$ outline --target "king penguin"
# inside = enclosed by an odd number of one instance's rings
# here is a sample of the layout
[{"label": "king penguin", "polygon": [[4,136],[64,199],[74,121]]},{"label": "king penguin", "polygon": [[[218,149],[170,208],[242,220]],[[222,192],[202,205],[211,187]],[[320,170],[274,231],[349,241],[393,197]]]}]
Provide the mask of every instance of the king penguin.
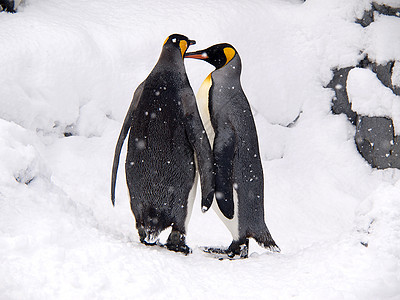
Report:
[{"label": "king penguin", "polygon": [[[242,88],[240,79],[241,71],[241,60],[239,54],[232,45],[224,43],[212,46],[206,49],[185,54],[185,58],[192,58],[204,60],[216,68],[203,82],[197,95],[197,99],[201,117],[211,144],[213,145],[213,153],[216,166],[215,189],[215,194],[217,205],[213,204],[214,210],[231,232],[233,240],[226,252],[231,258],[238,254],[242,259],[248,257],[248,249],[249,237],[253,238],[262,246],[273,251],[280,251],[272,237],[265,223],[264,212],[264,186],[263,171],[259,151],[258,139],[255,124],[249,104]],[[218,253],[221,249],[213,249]]]},{"label": "king penguin", "polygon": [[125,167],[127,184],[129,191],[131,208],[136,220],[136,224],[141,242],[147,245],[154,245],[161,231],[172,226],[172,230],[167,240],[166,246],[170,250],[187,254],[191,251],[184,241],[192,209],[196,191],[197,177],[196,166],[200,175],[200,179],[202,195],[202,208],[203,212],[209,209],[213,201],[215,184],[213,154],[198,111],[194,94],[188,80],[184,65],[183,58],[187,48],[196,42],[182,35],[172,34],[165,41],[158,62],[148,76],[137,88],[125,119],[116,145],[112,170],[111,191],[111,198],[113,206],[115,201],[115,186],[121,149],[129,130],[128,146]]},{"label": "king penguin", "polygon": [[21,1],[22,0],[0,0],[0,7],[1,7],[0,11],[6,11],[8,12],[15,13],[17,8]]}]

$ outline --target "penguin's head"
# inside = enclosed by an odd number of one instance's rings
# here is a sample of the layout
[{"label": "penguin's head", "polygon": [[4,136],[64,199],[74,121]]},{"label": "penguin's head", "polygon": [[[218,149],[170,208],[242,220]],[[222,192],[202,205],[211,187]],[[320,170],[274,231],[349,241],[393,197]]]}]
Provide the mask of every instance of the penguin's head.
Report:
[{"label": "penguin's head", "polygon": [[165,41],[163,45],[163,48],[175,47],[175,48],[179,49],[181,53],[183,58],[189,46],[192,45],[196,44],[196,41],[192,40],[185,36],[180,34],[171,34]]},{"label": "penguin's head", "polygon": [[187,53],[183,56],[186,58],[193,58],[203,60],[213,65],[216,69],[220,69],[229,63],[237,54],[235,48],[231,45],[227,43],[220,43],[222,44],[217,44],[205,49],[194,52]]}]

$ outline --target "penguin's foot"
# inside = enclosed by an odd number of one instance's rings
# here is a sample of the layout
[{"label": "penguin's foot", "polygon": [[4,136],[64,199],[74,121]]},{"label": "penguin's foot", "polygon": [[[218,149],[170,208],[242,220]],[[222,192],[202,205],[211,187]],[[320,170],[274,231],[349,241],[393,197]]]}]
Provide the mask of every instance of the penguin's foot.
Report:
[{"label": "penguin's foot", "polygon": [[147,235],[145,229],[142,227],[138,227],[138,232],[140,240],[140,242],[145,244],[145,240]]},{"label": "penguin's foot", "polygon": [[139,239],[140,237],[140,242],[148,246],[152,246],[161,244],[159,242],[158,234],[152,234],[146,233],[146,231],[143,227],[139,227],[138,229]]},{"label": "penguin's foot", "polygon": [[244,258],[248,258],[249,240],[248,238],[244,238],[237,241],[233,241],[229,247],[228,246],[227,253],[228,257],[232,258],[236,256],[237,254],[241,259]]},{"label": "penguin's foot", "polygon": [[200,247],[200,249],[204,252],[213,256],[217,259],[220,260],[228,259],[229,260],[243,259],[248,257],[248,253],[247,255],[244,253],[236,255],[237,254],[233,254],[233,252],[226,248],[206,247]]},{"label": "penguin's foot", "polygon": [[178,231],[173,230],[170,234],[165,245],[167,249],[171,251],[180,252],[186,255],[187,255],[193,252],[192,251],[185,243],[185,235],[181,233]]},{"label": "penguin's foot", "polygon": [[227,259],[231,260],[238,259],[243,259],[248,258],[248,248],[249,240],[246,238],[238,241],[233,241],[230,246],[226,249],[220,248],[207,247],[203,247],[201,248],[204,252],[208,253],[213,254],[220,260]]},{"label": "penguin's foot", "polygon": [[200,247],[201,250],[207,253],[214,254],[227,255],[227,249],[225,248],[208,247]]},{"label": "penguin's foot", "polygon": [[180,252],[186,255],[191,254],[192,252],[192,250],[185,244],[181,245],[169,244],[168,243],[164,246],[166,246],[168,250],[176,252]]},{"label": "penguin's foot", "polygon": [[147,240],[141,241],[144,245],[149,246],[162,245],[159,241],[159,239],[156,239],[156,240],[149,242],[151,241],[145,241]]}]

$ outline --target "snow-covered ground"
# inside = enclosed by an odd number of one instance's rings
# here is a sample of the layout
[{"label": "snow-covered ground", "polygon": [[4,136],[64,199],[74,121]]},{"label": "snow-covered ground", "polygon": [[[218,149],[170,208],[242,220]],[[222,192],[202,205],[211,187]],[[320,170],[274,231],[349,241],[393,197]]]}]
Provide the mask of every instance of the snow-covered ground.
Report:
[{"label": "snow-covered ground", "polygon": [[[353,22],[369,6],[369,0],[295,0],[231,1],[227,0],[192,2],[182,0],[166,1],[98,0],[26,0],[15,14],[0,13],[0,299],[352,299],[400,299],[400,169],[373,170],[358,153],[354,141],[355,128],[342,116],[329,113],[333,90],[324,88],[332,77],[331,68],[355,65],[362,56],[360,49],[368,51],[369,57],[381,63],[391,59],[400,60],[400,18],[377,16],[375,23],[365,28]],[[164,39],[175,31],[198,41],[191,49],[202,49],[218,42],[229,42],[237,48],[243,61],[242,83],[253,109],[258,129],[265,174],[265,207],[267,224],[282,253],[271,253],[251,242],[249,260],[219,261],[202,253],[198,246],[229,246],[231,236],[213,211],[201,214],[199,198],[196,202],[187,238],[193,253],[187,256],[140,244],[130,208],[122,163],[117,184],[116,207],[112,207],[110,199],[110,173],[115,143],[134,90],[156,64]],[[212,67],[202,61],[186,60],[187,71],[195,93]],[[362,92],[356,80],[370,80],[369,88],[378,86],[374,96],[387,92],[370,73],[354,71],[352,91],[359,103]],[[398,97],[392,97],[385,109],[398,108]],[[372,111],[371,104],[363,103],[361,108]]]}]

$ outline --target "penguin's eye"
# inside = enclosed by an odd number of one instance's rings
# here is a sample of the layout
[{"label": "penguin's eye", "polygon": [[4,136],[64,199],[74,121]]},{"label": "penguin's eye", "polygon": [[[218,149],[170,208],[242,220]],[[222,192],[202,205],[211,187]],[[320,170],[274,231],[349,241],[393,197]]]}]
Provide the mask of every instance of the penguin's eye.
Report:
[{"label": "penguin's eye", "polygon": [[176,38],[173,38],[172,41],[174,43],[178,42],[177,41]]}]

